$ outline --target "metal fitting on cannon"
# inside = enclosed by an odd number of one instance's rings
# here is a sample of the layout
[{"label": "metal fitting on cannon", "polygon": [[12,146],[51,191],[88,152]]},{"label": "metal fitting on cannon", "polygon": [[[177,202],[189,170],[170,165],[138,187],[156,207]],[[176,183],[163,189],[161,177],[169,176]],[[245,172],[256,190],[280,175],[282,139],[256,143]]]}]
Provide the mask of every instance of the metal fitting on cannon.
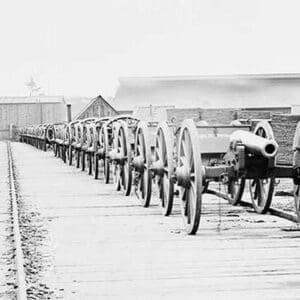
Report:
[{"label": "metal fitting on cannon", "polygon": [[141,155],[134,157],[132,163],[133,166],[136,171],[140,173],[143,173],[145,168],[145,164],[144,157]]},{"label": "metal fitting on cannon", "polygon": [[118,150],[116,149],[114,149],[109,152],[108,157],[113,161],[117,162],[117,163],[122,165],[124,162],[126,158],[122,153],[118,152]]},{"label": "metal fitting on cannon", "polygon": [[154,172],[155,175],[159,175],[161,178],[164,174],[164,165],[162,160],[158,160],[153,162],[150,168],[150,170]]},{"label": "metal fitting on cannon", "polygon": [[178,185],[185,188],[189,188],[191,180],[191,173],[189,168],[185,165],[182,166],[177,168],[176,169],[176,173],[177,181]]}]

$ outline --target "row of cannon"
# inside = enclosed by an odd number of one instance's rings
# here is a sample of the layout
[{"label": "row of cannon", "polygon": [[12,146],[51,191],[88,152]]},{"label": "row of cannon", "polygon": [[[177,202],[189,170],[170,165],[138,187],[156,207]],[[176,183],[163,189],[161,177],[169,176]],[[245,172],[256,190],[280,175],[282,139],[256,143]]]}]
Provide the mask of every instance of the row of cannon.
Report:
[{"label": "row of cannon", "polygon": [[[279,178],[292,178],[295,204],[295,214],[298,223],[300,219],[300,128],[299,123],[296,131],[293,145],[294,157],[292,165],[277,165],[276,160],[278,149],[271,126],[266,120],[259,121],[254,128],[249,124],[242,124],[236,121],[229,125],[210,125],[203,121],[196,123],[190,119],[185,120],[179,125],[172,122],[146,122],[129,115],[120,115],[115,117],[93,118],[73,121],[69,123],[42,125],[19,130],[20,141],[30,144],[45,151],[51,146],[56,157],[60,157],[64,162],[86,171],[97,180],[99,176],[99,168],[103,169],[105,183],[110,183],[112,178],[116,191],[123,191],[125,196],[131,195],[132,188],[144,207],[149,207],[152,197],[158,197],[161,206],[163,215],[168,217],[172,212],[174,199],[179,199],[185,227],[188,234],[195,234],[199,226],[202,209],[202,201],[205,194],[214,194],[229,201],[233,206],[241,203],[246,183],[248,184],[253,208],[258,213],[266,213],[270,207],[274,190],[275,180]],[[211,182],[217,182],[224,186],[224,192],[210,187]]]}]

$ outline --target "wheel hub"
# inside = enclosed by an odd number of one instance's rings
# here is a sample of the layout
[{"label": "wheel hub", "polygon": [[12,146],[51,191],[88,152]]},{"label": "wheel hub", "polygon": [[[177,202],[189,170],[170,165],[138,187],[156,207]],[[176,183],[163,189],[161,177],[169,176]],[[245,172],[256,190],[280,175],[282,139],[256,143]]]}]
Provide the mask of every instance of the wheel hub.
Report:
[{"label": "wheel hub", "polygon": [[150,169],[156,174],[154,175],[157,175],[161,177],[164,175],[164,167],[163,162],[162,160],[158,160],[154,162],[153,163]]},{"label": "wheel hub", "polygon": [[188,167],[184,165],[182,166],[177,168],[176,171],[177,182],[179,186],[181,186],[187,188],[190,186],[191,177],[190,176],[190,171]]},{"label": "wheel hub", "polygon": [[133,160],[132,164],[135,170],[140,173],[143,173],[144,169],[144,157],[141,155],[134,157]]}]

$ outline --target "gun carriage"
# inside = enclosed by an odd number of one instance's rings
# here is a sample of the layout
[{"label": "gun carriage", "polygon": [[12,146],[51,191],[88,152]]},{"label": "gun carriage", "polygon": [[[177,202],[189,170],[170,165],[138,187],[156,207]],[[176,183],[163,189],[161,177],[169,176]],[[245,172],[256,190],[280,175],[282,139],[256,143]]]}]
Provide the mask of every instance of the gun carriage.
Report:
[{"label": "gun carriage", "polygon": [[[201,214],[202,199],[205,193],[214,194],[223,198],[235,205],[241,202],[246,180],[248,180],[253,208],[259,213],[266,213],[270,206],[276,178],[292,178],[294,182],[296,212],[299,221],[299,202],[300,166],[299,162],[300,136],[295,136],[295,157],[293,166],[276,166],[276,157],[278,146],[273,136],[271,128],[267,122],[259,122],[251,134],[248,126],[210,126],[204,127],[196,126],[192,120],[185,120],[182,124],[178,140],[175,177],[177,184],[180,188],[180,199],[183,217],[186,229],[189,234],[196,234],[199,225]],[[209,189],[209,185],[213,180],[227,186],[227,193],[222,193],[216,190]]]},{"label": "gun carriage", "polygon": [[89,128],[88,135],[88,140],[89,150],[88,152],[89,174],[93,173],[94,179],[98,179],[99,173],[99,157],[100,159],[102,152],[103,146],[102,142],[100,145],[100,132],[102,127],[109,119],[108,117],[105,117],[97,119],[93,122],[92,122]]},{"label": "gun carriage", "polygon": [[81,167],[82,171],[85,171],[86,163],[87,162],[88,162],[89,155],[86,154],[88,153],[89,154],[89,148],[91,147],[90,140],[89,135],[90,137],[90,130],[93,126],[93,122],[94,123],[96,119],[94,118],[88,118],[81,120],[78,124],[78,131],[80,134],[80,138],[78,142],[78,157],[80,157],[80,159],[79,166],[81,163]]},{"label": "gun carriage", "polygon": [[99,142],[100,148],[98,152],[99,158],[103,160],[104,173],[105,183],[109,183],[110,179],[110,168],[112,167],[113,180],[116,188],[118,190],[124,189],[126,195],[130,194],[132,178],[132,166],[131,166],[134,131],[139,120],[130,115],[120,115],[109,119],[106,123],[104,123],[99,132]]},{"label": "gun carriage", "polygon": [[76,121],[72,121],[66,125],[66,142],[67,154],[66,156],[68,161],[68,165],[70,165],[70,167],[73,163],[73,157],[77,154],[75,153],[76,147],[75,149],[77,142],[76,143],[77,133],[77,129],[76,124],[80,121],[78,120],[74,120]]},{"label": "gun carriage", "polygon": [[106,117],[98,119],[90,120],[85,124],[86,131],[85,132],[85,138],[83,144],[83,150],[85,151],[86,157],[86,163],[88,167],[88,175],[92,175],[94,171],[94,178],[96,179],[98,178],[99,170],[99,152],[101,153],[100,149],[102,149],[103,145],[98,141],[100,141],[99,136],[101,128],[105,122],[106,124],[106,122],[110,119]]},{"label": "gun carriage", "polygon": [[132,163],[134,170],[134,179],[135,191],[138,197],[141,201],[142,206],[147,207],[150,205],[151,197],[153,193],[153,183],[157,187],[156,191],[162,208],[163,215],[169,215],[171,212],[173,201],[173,178],[172,178],[174,169],[173,164],[173,149],[174,145],[173,138],[174,123],[167,124],[166,122],[161,123],[157,122],[148,122],[140,121],[136,130],[134,142]]},{"label": "gun carriage", "polygon": [[[178,143],[180,130],[180,126],[176,125],[173,119],[171,123],[165,122],[152,122],[150,123],[140,122],[136,133],[134,158],[133,161],[133,165],[135,169],[135,178],[138,195],[142,200],[142,205],[146,207],[149,206],[151,198],[153,184],[156,186],[157,194],[162,210],[163,215],[167,216],[171,214],[174,200],[174,196],[179,194],[178,186],[175,186],[176,180],[176,159],[177,155],[176,150]],[[202,128],[203,131],[207,131],[210,128],[216,128],[208,125],[207,121],[201,120],[197,124],[197,128]],[[230,126],[219,126],[225,128],[237,128],[237,126],[244,128],[240,123]],[[246,129],[250,129],[247,125]]]},{"label": "gun carriage", "polygon": [[75,164],[76,168],[80,168],[80,164],[83,171],[84,169],[85,171],[85,150],[86,144],[85,146],[86,140],[86,129],[85,124],[91,122],[92,122],[96,119],[94,118],[89,118],[85,119],[76,121],[70,123],[70,127],[69,131],[71,135],[70,140],[71,138],[71,141],[70,158],[69,164],[72,164],[73,156],[75,157]]},{"label": "gun carriage", "polygon": [[158,190],[158,197],[160,198],[164,215],[169,215],[171,211],[173,199],[173,181],[172,177],[173,173],[172,161],[173,157],[173,140],[172,136],[173,124],[168,125],[167,122],[161,125],[157,122],[148,122],[142,121],[132,116],[118,116],[109,120],[102,128],[100,136],[103,146],[104,167],[104,174],[106,174],[106,182],[109,182],[109,172],[108,170],[111,164],[114,183],[117,190],[123,190],[125,195],[130,195],[132,184],[133,183],[135,187],[135,192],[144,207],[149,207],[151,198],[153,181],[157,184]]},{"label": "gun carriage", "polygon": [[66,123],[61,123],[57,124],[54,124],[53,127],[53,136],[52,143],[53,151],[55,156],[61,158],[65,163],[66,158],[65,153],[65,144],[64,146],[65,140],[65,133]]}]

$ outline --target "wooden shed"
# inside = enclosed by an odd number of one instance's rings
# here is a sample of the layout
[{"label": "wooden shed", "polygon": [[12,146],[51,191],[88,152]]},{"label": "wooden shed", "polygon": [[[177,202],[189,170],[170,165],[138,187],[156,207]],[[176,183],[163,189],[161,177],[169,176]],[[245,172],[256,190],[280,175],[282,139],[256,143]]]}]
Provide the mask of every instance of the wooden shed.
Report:
[{"label": "wooden shed", "polygon": [[65,121],[66,117],[65,103],[62,96],[32,96],[28,97],[0,97],[0,140],[7,139],[10,137],[10,130],[11,126],[21,127],[25,126],[42,124],[43,123],[53,123]]},{"label": "wooden shed", "polygon": [[108,116],[112,116],[118,114],[114,107],[113,107],[100,95],[95,98],[94,98],[76,115],[74,119],[84,119],[90,117],[99,117],[97,118]]}]

